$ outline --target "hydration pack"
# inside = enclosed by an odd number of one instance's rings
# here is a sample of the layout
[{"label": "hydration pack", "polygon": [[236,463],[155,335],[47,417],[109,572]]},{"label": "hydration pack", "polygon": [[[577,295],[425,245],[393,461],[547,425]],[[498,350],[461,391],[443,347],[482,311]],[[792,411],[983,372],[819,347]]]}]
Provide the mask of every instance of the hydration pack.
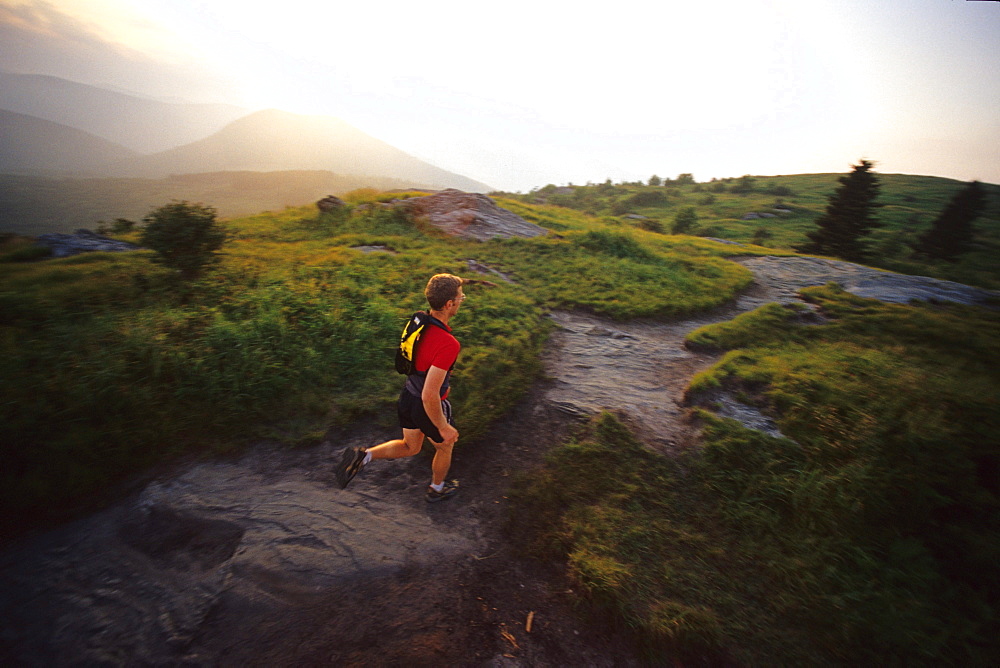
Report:
[{"label": "hydration pack", "polygon": [[395,367],[398,373],[409,376],[417,373],[415,366],[415,359],[418,342],[426,327],[432,325],[447,330],[443,323],[426,312],[418,311],[411,316],[402,332],[399,345],[396,350],[395,357]]}]

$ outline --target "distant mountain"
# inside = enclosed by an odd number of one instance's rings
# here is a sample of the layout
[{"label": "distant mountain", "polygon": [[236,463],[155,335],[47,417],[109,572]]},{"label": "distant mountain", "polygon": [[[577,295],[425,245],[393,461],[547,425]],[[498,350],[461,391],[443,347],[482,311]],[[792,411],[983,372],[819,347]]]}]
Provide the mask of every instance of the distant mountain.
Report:
[{"label": "distant mountain", "polygon": [[32,116],[82,130],[141,153],[151,153],[186,144],[216,132],[230,122],[246,114],[249,110],[234,105],[174,103],[150,99],[43,75],[17,74],[0,70],[0,108]]},{"label": "distant mountain", "polygon": [[473,192],[489,192],[490,186],[428,164],[363,132],[343,121],[329,116],[305,116],[277,110],[265,110],[252,113],[231,123],[211,136],[177,148],[107,166],[106,175],[158,178],[173,174],[227,171],[323,170],[350,175],[389,177],[440,188],[451,187]]},{"label": "distant mountain", "polygon": [[214,206],[222,217],[242,216],[268,210],[279,211],[289,206],[309,205],[329,194],[340,195],[355,189],[366,187],[384,190],[419,187],[419,183],[381,177],[341,175],[326,171],[283,171],[279,172],[224,172],[180,175],[162,179],[116,178],[80,178],[74,179],[5,174],[0,174],[0,233],[9,232],[31,236],[51,232],[71,232],[79,228],[94,229],[99,221],[111,221],[117,218],[139,220],[153,209],[175,200],[185,200]]},{"label": "distant mountain", "polygon": [[75,128],[15,112],[0,110],[0,172],[11,173],[26,173],[55,175],[92,172],[94,166],[109,162],[133,159],[139,155],[124,147],[102,138]]}]

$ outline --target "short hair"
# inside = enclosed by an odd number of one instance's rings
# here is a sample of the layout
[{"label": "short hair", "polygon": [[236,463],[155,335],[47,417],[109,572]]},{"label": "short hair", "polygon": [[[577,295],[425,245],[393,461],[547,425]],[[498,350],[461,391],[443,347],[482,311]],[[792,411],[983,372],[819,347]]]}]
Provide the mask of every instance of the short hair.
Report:
[{"label": "short hair", "polygon": [[455,299],[464,281],[460,277],[449,274],[438,274],[431,277],[425,289],[424,293],[432,310],[441,310],[449,300]]}]

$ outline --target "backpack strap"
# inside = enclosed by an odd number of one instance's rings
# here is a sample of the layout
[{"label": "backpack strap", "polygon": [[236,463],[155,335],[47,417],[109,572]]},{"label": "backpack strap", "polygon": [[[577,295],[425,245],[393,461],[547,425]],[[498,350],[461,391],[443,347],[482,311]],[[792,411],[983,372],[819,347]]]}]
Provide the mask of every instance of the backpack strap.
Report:
[{"label": "backpack strap", "polygon": [[[414,365],[414,372],[408,375],[405,385],[406,390],[417,397],[421,396],[427,372],[419,372],[415,370],[416,345],[420,337],[417,337],[412,346],[412,361]],[[413,315],[414,319],[419,315],[426,325],[431,325],[436,326],[448,332],[448,328],[438,319],[426,312],[418,312]],[[450,368],[441,389],[442,393],[448,389],[451,369]]]}]

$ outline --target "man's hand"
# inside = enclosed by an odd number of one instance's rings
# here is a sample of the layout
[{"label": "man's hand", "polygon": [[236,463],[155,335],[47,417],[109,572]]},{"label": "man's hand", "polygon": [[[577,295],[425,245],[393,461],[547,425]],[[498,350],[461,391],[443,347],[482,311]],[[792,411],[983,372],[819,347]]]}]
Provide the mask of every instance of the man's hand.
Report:
[{"label": "man's hand", "polygon": [[443,440],[442,444],[446,446],[452,446],[458,441],[459,433],[456,428],[449,424],[446,424],[444,428],[438,428]]},{"label": "man's hand", "polygon": [[454,445],[458,438],[458,430],[448,423],[441,408],[440,389],[448,371],[432,365],[427,372],[421,397],[426,414],[438,429],[443,439],[442,443],[449,446]]}]

